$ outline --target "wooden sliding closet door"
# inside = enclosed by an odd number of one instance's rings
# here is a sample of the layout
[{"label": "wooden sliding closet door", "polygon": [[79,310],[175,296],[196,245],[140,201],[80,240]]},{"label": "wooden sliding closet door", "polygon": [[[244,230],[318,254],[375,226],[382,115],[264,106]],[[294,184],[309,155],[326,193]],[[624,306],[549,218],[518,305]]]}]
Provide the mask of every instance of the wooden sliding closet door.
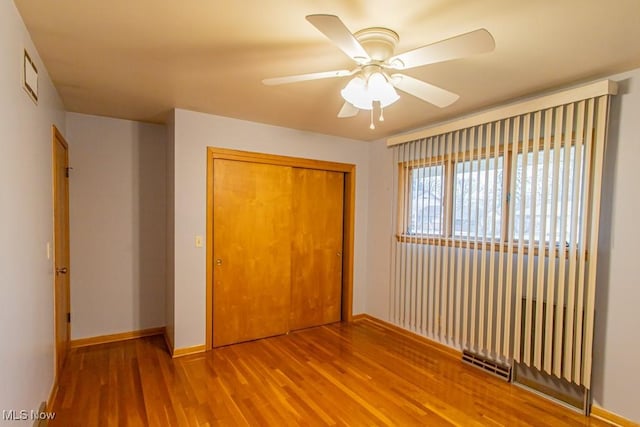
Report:
[{"label": "wooden sliding closet door", "polygon": [[292,330],[341,321],[343,223],[344,173],[309,169],[293,168],[292,262],[290,328]]},{"label": "wooden sliding closet door", "polygon": [[214,159],[213,255],[214,282],[213,303],[213,346],[219,346],[281,334],[288,332],[288,315],[290,304],[291,258],[291,242],[292,168],[265,164],[228,160]]}]

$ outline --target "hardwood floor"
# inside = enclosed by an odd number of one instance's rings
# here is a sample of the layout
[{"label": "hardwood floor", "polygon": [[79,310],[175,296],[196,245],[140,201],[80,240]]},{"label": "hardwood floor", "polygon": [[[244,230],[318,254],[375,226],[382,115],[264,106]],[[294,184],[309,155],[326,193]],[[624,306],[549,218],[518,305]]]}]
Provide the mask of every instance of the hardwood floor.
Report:
[{"label": "hardwood floor", "polygon": [[336,324],[299,331],[287,335],[220,348],[206,353],[171,360],[161,336],[74,349],[63,371],[53,409],[57,414],[52,426],[143,426],[272,425],[277,426],[300,425],[426,425],[503,426],[526,425],[580,425],[603,426],[608,424],[578,414],[467,365],[433,347],[406,337],[367,319],[350,324]]}]

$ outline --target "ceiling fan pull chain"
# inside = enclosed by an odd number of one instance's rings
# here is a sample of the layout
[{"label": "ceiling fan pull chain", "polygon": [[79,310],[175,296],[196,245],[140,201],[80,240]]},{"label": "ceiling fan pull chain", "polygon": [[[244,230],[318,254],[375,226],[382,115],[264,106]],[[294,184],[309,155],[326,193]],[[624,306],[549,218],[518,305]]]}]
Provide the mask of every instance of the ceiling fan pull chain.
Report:
[{"label": "ceiling fan pull chain", "polygon": [[375,126],[373,120],[373,107],[370,111],[370,129],[373,130],[375,129]]},{"label": "ceiling fan pull chain", "polygon": [[379,121],[382,122],[384,121],[383,110],[384,107],[381,104],[380,106],[380,112]]}]

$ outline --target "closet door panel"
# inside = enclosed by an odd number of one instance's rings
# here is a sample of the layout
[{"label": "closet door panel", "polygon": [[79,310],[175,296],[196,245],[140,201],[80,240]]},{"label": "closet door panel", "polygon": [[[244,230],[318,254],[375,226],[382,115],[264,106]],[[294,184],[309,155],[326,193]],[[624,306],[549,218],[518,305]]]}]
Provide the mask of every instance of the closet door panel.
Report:
[{"label": "closet door panel", "polygon": [[219,346],[286,333],[289,329],[287,313],[290,309],[291,284],[292,186],[292,167],[217,159],[214,160],[213,243],[213,346]]},{"label": "closet door panel", "polygon": [[295,168],[293,170],[292,227],[291,296],[290,329],[293,330],[340,321],[341,316],[343,223],[344,174],[340,172]]}]

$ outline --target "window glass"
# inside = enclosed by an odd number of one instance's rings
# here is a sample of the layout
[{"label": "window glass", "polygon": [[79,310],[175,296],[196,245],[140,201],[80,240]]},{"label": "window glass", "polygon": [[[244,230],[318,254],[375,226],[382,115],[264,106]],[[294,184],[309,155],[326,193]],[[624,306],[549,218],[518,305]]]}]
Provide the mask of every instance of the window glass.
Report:
[{"label": "window glass", "polygon": [[[557,187],[557,196],[554,202],[553,195],[554,178],[553,174],[554,160],[554,149],[550,150],[547,164],[548,176],[546,183],[543,179],[544,167],[544,151],[538,152],[537,175],[535,189],[533,183],[534,154],[530,152],[526,154],[526,169],[524,165],[524,154],[520,153],[517,158],[516,183],[512,193],[511,201],[515,204],[514,208],[514,239],[519,239],[521,231],[520,224],[522,216],[522,204],[524,200],[524,219],[523,240],[528,241],[532,239],[540,242],[542,224],[545,223],[545,232],[544,239],[547,243],[553,240],[558,244],[568,244],[573,226],[571,222],[574,209],[579,209],[579,205],[574,207],[572,202],[574,193],[574,179],[581,179],[579,174],[575,175],[575,148],[573,145],[569,151],[569,158],[565,159],[565,148],[560,149],[559,158],[559,173],[555,179]],[[569,168],[566,196],[567,200],[566,211],[563,211],[565,168]],[[531,231],[531,218],[533,209],[534,191],[535,193],[535,206],[534,229]],[[563,216],[566,218],[565,236],[561,235],[562,231],[561,226]],[[544,209],[542,195],[546,186],[546,209]],[[552,219],[552,203],[556,203],[556,216]],[[555,236],[551,237],[551,228],[554,221],[556,227]],[[578,241],[580,236],[576,235]]]},{"label": "window glass", "polygon": [[443,230],[444,174],[444,169],[443,165],[434,165],[430,166],[414,167],[409,170],[409,181],[410,185],[409,196],[409,202],[407,234],[416,235],[441,235]]},{"label": "window glass", "polygon": [[502,225],[503,167],[504,162],[502,156],[496,158],[462,161],[456,163],[454,173],[454,200],[453,237],[479,236],[478,238],[500,238]]}]

